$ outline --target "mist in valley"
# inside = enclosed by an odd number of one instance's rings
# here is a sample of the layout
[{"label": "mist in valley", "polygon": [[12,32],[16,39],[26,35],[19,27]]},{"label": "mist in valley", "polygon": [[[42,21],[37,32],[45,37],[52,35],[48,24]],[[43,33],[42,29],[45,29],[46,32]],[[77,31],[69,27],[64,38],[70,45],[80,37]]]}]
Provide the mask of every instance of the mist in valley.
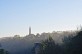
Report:
[{"label": "mist in valley", "polygon": [[2,48],[6,50],[11,54],[31,54],[32,53],[32,49],[33,49],[35,43],[40,43],[45,40],[50,36],[52,37],[56,44],[60,44],[60,46],[63,42],[62,39],[63,41],[64,37],[75,36],[77,31],[54,31],[51,33],[40,33],[42,34],[37,33],[36,35],[32,34],[27,35],[23,37],[20,37],[20,35],[14,35],[14,37],[8,37],[0,38],[1,49]]}]

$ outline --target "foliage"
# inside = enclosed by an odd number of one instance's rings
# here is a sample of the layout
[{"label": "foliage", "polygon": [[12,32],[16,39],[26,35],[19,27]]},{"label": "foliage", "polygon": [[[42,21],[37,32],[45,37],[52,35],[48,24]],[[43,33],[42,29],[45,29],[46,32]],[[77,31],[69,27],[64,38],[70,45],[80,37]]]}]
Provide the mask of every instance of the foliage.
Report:
[{"label": "foliage", "polygon": [[4,50],[5,49],[0,49],[0,54],[9,54],[9,52]]},{"label": "foliage", "polygon": [[[82,54],[82,43],[81,42],[82,42],[82,31],[78,32],[77,35],[71,38],[70,39],[68,38],[69,40],[68,40],[69,42],[66,42],[66,40],[65,39],[64,46],[66,46],[63,50],[65,50],[64,52],[65,52],[64,54]],[[70,40],[70,41],[69,40]]]},{"label": "foliage", "polygon": [[[52,37],[49,37],[47,40],[43,41],[42,40],[42,44],[41,42],[42,46],[41,50],[39,54],[59,54],[61,51],[60,47],[58,46],[60,45],[55,44],[54,39],[53,41]],[[59,51],[60,51],[60,52],[59,53]]]},{"label": "foliage", "polygon": [[57,45],[52,38],[53,37],[50,37],[46,40],[41,42],[43,43],[41,43],[42,45],[40,49],[41,49],[39,52],[39,54],[82,54],[82,31],[81,31],[79,32],[78,32],[76,36],[65,37],[63,40],[64,44],[60,45]]}]

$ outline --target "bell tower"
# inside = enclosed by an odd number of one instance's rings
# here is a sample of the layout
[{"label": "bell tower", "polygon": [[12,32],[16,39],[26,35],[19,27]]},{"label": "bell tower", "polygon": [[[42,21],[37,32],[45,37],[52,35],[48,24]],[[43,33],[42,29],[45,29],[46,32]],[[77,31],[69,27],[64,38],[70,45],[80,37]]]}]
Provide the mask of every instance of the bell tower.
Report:
[{"label": "bell tower", "polygon": [[29,36],[31,33],[31,27],[29,27]]}]

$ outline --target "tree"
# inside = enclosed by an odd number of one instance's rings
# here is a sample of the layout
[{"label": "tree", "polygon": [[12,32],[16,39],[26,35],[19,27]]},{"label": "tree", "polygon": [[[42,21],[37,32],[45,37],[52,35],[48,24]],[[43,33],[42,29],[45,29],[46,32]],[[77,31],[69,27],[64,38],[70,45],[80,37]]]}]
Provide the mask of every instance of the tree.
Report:
[{"label": "tree", "polygon": [[[41,45],[42,43],[42,47],[41,50],[39,54],[59,54],[61,51],[60,47],[58,46],[60,45],[55,44],[54,39],[53,41],[52,37],[48,36],[50,37],[44,41],[42,41]],[[60,51],[60,52],[59,53],[59,51]]]},{"label": "tree", "polygon": [[5,49],[0,49],[0,54],[9,54],[9,52],[4,50]]},{"label": "tree", "polygon": [[[4,50],[5,49],[0,49],[0,54],[9,54],[9,52]],[[0,46],[1,47],[2,47],[1,43]]]},{"label": "tree", "polygon": [[[65,47],[65,53],[64,54],[82,54],[82,31],[78,32],[77,35],[71,38],[70,38],[70,41],[68,43],[63,43],[66,44],[64,46],[67,46]],[[69,38],[68,39],[69,39]]]}]

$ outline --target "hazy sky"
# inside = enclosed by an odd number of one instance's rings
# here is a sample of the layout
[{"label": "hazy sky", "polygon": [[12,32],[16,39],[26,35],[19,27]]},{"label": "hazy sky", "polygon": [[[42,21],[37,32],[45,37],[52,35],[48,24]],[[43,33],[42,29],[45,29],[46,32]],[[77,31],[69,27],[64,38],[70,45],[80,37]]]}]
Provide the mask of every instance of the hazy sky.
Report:
[{"label": "hazy sky", "polygon": [[34,33],[50,32],[57,30],[72,30],[76,29],[77,26],[81,24],[82,24],[82,0],[0,0],[0,37],[8,36],[12,36],[16,34],[23,35],[27,35],[28,33],[28,29],[30,25],[32,29],[32,33],[36,34]]}]

